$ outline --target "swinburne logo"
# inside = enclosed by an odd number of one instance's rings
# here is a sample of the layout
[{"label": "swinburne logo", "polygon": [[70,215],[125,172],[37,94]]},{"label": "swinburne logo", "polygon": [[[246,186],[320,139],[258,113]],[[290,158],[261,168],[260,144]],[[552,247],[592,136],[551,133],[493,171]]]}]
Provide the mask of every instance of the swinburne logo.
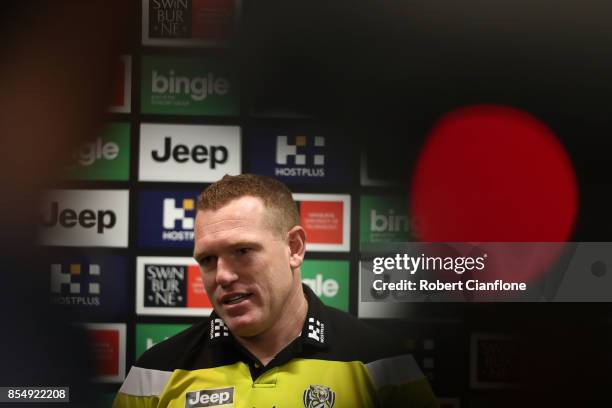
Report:
[{"label": "swinburne logo", "polygon": [[137,293],[136,298],[138,314],[155,315],[200,316],[209,315],[212,310],[212,305],[206,294],[199,265],[191,258],[175,257],[137,257]]},{"label": "swinburne logo", "polygon": [[43,204],[43,215],[41,225],[41,240],[43,244],[52,245],[81,246],[100,246],[127,247],[128,239],[128,191],[110,190],[56,190],[48,194]]},{"label": "swinburne logo", "polygon": [[241,173],[240,128],[235,126],[174,125],[156,124],[141,124],[139,172],[139,179],[143,181],[213,182],[228,174],[237,174]]},{"label": "swinburne logo", "polygon": [[203,77],[199,77],[175,76],[175,71],[171,69],[166,76],[156,70],[152,70],[152,81],[151,85],[153,94],[161,95],[165,94],[174,95],[188,95],[193,101],[202,101],[209,96],[218,95],[223,96],[228,94],[230,86],[229,79],[222,77],[216,77],[214,73],[209,73]]},{"label": "swinburne logo", "polygon": [[227,387],[229,388],[201,390],[193,392],[187,392],[185,396],[185,408],[207,407],[218,406],[229,404],[233,404],[234,387]]},{"label": "swinburne logo", "polygon": [[183,265],[154,265],[145,265],[146,281],[146,292],[145,306],[170,307],[185,306],[186,280],[186,267]]},{"label": "swinburne logo", "polygon": [[325,138],[320,136],[309,137],[305,136],[296,136],[291,144],[287,136],[277,136],[276,143],[276,164],[281,166],[277,166],[274,171],[276,176],[318,177],[325,177],[325,156],[323,150],[325,146]]}]

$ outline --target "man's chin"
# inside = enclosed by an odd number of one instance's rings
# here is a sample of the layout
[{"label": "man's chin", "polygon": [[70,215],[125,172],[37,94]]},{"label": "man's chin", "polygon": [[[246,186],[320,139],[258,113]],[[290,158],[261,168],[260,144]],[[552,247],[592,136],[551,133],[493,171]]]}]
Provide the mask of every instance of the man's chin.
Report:
[{"label": "man's chin", "polygon": [[247,316],[241,316],[239,317],[230,317],[225,321],[229,329],[234,336],[243,337],[251,337],[257,335],[261,331],[257,320]]}]

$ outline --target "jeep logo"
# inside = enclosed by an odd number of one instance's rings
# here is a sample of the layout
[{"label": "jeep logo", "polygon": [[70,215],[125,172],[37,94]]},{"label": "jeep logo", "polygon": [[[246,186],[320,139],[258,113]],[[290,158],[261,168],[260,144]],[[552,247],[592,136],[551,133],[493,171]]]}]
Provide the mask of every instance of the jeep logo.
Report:
[{"label": "jeep logo", "polygon": [[164,147],[162,153],[158,150],[152,151],[152,159],[158,162],[167,162],[170,158],[179,163],[185,163],[190,159],[199,164],[209,162],[209,167],[214,170],[218,164],[224,164],[228,158],[228,151],[226,147],[222,146],[211,146],[207,147],[203,145],[195,145],[191,150],[187,145],[181,144],[172,146],[172,140],[169,136],[164,138]]},{"label": "jeep logo", "polygon": [[234,387],[227,387],[229,388],[206,390],[201,390],[193,392],[186,392],[185,408],[210,407],[219,405],[232,404],[233,402]]},{"label": "jeep logo", "polygon": [[84,228],[97,228],[97,233],[102,234],[105,229],[114,227],[116,223],[116,214],[110,210],[101,210],[95,211],[88,209],[83,210],[78,213],[76,211],[66,208],[59,212],[59,203],[56,201],[52,201],[48,219],[43,219],[42,224],[47,227],[52,227],[58,224],[66,228],[74,228],[77,224]]}]

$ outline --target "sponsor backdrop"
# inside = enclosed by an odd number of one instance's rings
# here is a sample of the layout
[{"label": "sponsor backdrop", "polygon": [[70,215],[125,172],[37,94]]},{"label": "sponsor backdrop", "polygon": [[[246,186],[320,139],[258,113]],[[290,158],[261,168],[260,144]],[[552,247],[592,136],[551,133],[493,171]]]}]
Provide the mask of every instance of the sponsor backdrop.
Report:
[{"label": "sponsor backdrop", "polygon": [[[51,254],[47,266],[50,305],[74,314],[89,330],[99,382],[109,383],[102,392],[112,396],[133,362],[150,347],[183,330],[212,311],[197,264],[191,257],[197,196],[205,186],[226,174],[255,173],[277,178],[291,187],[307,237],[307,257],[302,269],[303,281],[328,305],[350,313],[405,339],[407,349],[419,354],[419,360],[439,396],[445,397],[445,407],[463,407],[462,391],[514,387],[515,377],[508,364],[516,357],[514,343],[502,333],[475,333],[470,337],[462,327],[462,307],[433,310],[426,306],[359,302],[359,249],[367,244],[418,240],[418,224],[408,212],[408,197],[398,185],[401,160],[374,157],[375,150],[311,117],[296,115],[286,110],[249,106],[238,67],[228,59],[232,33],[246,18],[238,0],[142,0],[139,45],[122,55],[115,66],[117,82],[109,105],[107,125],[74,150],[62,184],[47,193],[41,205],[40,241]],[[445,367],[451,367],[459,381],[445,377]],[[393,323],[402,316],[404,326]],[[376,127],[371,136],[380,137]],[[419,325],[407,327],[412,320]]]}]

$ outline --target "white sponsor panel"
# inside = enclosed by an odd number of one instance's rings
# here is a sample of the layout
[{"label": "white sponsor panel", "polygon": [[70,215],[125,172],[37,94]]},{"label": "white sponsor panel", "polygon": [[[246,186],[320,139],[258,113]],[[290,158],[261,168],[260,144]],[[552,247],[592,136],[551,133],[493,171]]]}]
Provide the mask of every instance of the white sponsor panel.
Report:
[{"label": "white sponsor panel", "polygon": [[222,178],[225,174],[236,175],[241,173],[241,147],[240,126],[190,125],[159,124],[141,124],[140,135],[139,181],[205,182],[214,182]]},{"label": "white sponsor panel", "polygon": [[51,190],[45,196],[42,203],[42,218],[39,239],[41,244],[59,246],[76,246],[89,247],[93,246],[110,247],[128,247],[129,190]]},{"label": "white sponsor panel", "polygon": [[[90,351],[96,367],[97,373],[92,379],[94,382],[107,383],[121,383],[125,379],[126,359],[126,323],[83,323],[82,326],[88,331],[90,344]],[[117,335],[110,337],[103,332],[113,332]],[[115,344],[111,339],[118,338],[118,344]],[[117,345],[117,349],[112,347]]]},{"label": "white sponsor panel", "polygon": [[[137,257],[136,296],[136,314],[141,315],[187,316],[208,316],[213,310],[209,302],[203,302],[202,298],[194,299],[195,296],[201,296],[204,292],[203,282],[201,281],[200,268],[197,262],[192,257]],[[184,267],[179,270],[177,267]],[[194,277],[193,272],[198,276]]]},{"label": "white sponsor panel", "polygon": [[306,250],[310,251],[331,252],[350,252],[350,195],[338,194],[319,194],[297,193],[293,195],[294,200],[299,203],[301,223],[306,231]]}]

